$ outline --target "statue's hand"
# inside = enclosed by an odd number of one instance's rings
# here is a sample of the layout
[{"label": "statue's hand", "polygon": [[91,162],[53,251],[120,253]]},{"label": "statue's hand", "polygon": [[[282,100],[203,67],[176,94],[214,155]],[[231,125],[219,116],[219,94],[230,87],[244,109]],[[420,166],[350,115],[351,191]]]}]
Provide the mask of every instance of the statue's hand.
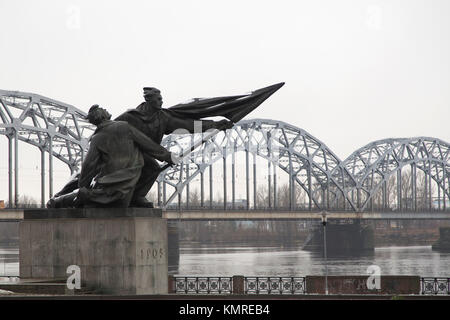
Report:
[{"label": "statue's hand", "polygon": [[164,160],[171,166],[175,165],[179,163],[181,159],[180,158],[176,153],[171,152],[169,156]]},{"label": "statue's hand", "polygon": [[225,120],[221,120],[216,123],[216,128],[220,130],[222,130],[231,129],[234,125],[235,124],[231,121],[227,120],[223,119]]}]

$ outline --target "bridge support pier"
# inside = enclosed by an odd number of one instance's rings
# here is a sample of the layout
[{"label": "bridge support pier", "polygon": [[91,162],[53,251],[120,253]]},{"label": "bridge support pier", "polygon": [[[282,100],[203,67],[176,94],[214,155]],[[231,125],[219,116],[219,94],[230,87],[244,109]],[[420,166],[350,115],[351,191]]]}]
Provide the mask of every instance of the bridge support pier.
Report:
[{"label": "bridge support pier", "polygon": [[[359,221],[353,221],[353,223],[342,224],[337,221],[329,220],[326,228],[327,254],[331,255],[338,254],[358,254],[360,253],[374,250],[374,236],[373,227],[361,225]],[[323,229],[321,226],[314,230],[312,235],[304,246],[303,250],[323,252],[324,248],[323,233]]]},{"label": "bridge support pier", "polygon": [[437,242],[436,242],[432,245],[432,249],[434,250],[446,252],[450,252],[450,227],[441,227],[439,228],[440,236]]}]

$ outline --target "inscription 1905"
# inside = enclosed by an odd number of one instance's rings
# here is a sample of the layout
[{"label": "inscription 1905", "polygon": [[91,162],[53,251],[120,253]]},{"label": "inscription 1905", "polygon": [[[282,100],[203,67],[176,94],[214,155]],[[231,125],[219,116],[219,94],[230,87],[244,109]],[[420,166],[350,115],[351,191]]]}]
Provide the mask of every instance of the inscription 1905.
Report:
[{"label": "inscription 1905", "polygon": [[141,248],[140,251],[140,257],[141,261],[145,261],[147,262],[152,261],[159,260],[163,258],[165,253],[163,248],[159,247],[160,248],[149,247],[151,248]]}]

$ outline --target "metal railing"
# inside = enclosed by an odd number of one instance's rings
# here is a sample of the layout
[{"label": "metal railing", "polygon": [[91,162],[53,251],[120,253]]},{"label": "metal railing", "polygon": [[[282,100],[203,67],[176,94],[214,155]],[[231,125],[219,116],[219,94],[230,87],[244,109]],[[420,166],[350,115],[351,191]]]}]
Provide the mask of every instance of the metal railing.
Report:
[{"label": "metal railing", "polygon": [[306,294],[305,277],[245,277],[245,293],[248,294]]},{"label": "metal railing", "polygon": [[421,294],[424,295],[450,295],[450,278],[440,278],[424,277],[420,279],[421,283]]},{"label": "metal railing", "polygon": [[[165,211],[179,211],[180,209],[184,211],[211,211],[224,212],[222,211],[239,212],[257,211],[266,212],[293,212],[291,211],[300,212],[315,212],[320,213],[324,209],[316,208],[309,209],[307,206],[301,205],[297,205],[292,207],[280,206],[275,207],[261,206],[256,207],[252,206],[248,208],[241,206],[235,206],[233,209],[232,205],[227,205],[227,209],[224,209],[224,205],[215,205],[211,206],[207,204],[203,206],[195,205],[188,205],[185,203],[181,203],[181,208],[176,204],[172,204],[164,208]],[[450,207],[446,208],[445,210],[436,208],[417,208],[419,209],[404,208],[400,209],[396,208],[386,208],[381,206],[370,209],[366,209],[359,212],[371,212],[376,211],[390,213],[415,213],[419,211],[430,213],[439,212],[445,212],[450,213]],[[351,208],[343,208],[337,207],[327,209],[328,212],[356,212]]]},{"label": "metal railing", "polygon": [[[181,294],[247,294],[251,295],[268,294],[281,295],[285,294],[296,295],[307,294],[306,285],[306,277],[275,277],[253,276],[246,277],[242,276],[223,277],[219,276],[197,277],[199,276],[175,276],[171,278],[173,282],[172,287],[172,293]],[[429,295],[450,295],[450,278],[444,277],[420,277],[420,291],[414,294]]]},{"label": "metal railing", "polygon": [[175,283],[175,293],[180,294],[231,294],[233,286],[233,277],[174,277]]},{"label": "metal railing", "polygon": [[245,277],[241,276],[225,277],[208,277],[185,276],[181,277],[173,277],[174,284],[174,288],[173,292],[177,294],[306,294],[306,286],[305,277]]}]

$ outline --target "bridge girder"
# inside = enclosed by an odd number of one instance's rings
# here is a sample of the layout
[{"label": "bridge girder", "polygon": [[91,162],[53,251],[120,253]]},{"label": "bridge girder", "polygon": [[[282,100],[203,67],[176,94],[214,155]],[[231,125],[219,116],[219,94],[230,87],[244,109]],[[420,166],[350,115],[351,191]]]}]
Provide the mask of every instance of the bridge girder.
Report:
[{"label": "bridge girder", "polygon": [[[365,210],[382,187],[385,194],[386,185],[394,176],[397,184],[397,193],[405,192],[402,186],[402,170],[406,168],[410,169],[413,209],[417,209],[417,168],[425,174],[426,183],[424,187],[428,202],[428,207],[432,208],[431,181],[435,181],[438,188],[438,195],[442,191],[446,197],[450,199],[450,144],[437,138],[425,137],[389,139],[375,141],[357,150],[344,160],[343,164],[356,180],[356,184],[348,192],[357,192],[357,205],[361,210]],[[402,209],[401,195],[397,200],[397,208]],[[445,196],[443,203],[444,210],[446,205]]]},{"label": "bridge girder", "polygon": [[[355,185],[352,177],[336,155],[322,142],[304,130],[284,122],[264,119],[241,120],[232,129],[219,133],[194,151],[182,164],[168,169],[158,177],[158,182],[170,185],[174,190],[169,196],[159,201],[164,208],[168,205],[187,188],[192,181],[199,175],[203,175],[207,168],[214,163],[225,159],[227,155],[241,151],[264,158],[272,165],[280,168],[288,174],[289,178],[290,209],[296,206],[293,199],[296,185],[300,186],[308,196],[308,209],[323,209],[336,206],[339,199],[344,199],[342,206],[356,210],[354,203],[346,196],[344,185]],[[196,139],[201,139],[201,134],[178,136],[172,135],[163,140],[163,145],[172,151],[180,153],[191,146]],[[247,160],[246,165],[247,178],[249,170]],[[274,193],[274,202],[276,202],[276,194]],[[249,189],[248,181],[246,188]],[[161,190],[157,193],[161,195]],[[248,204],[250,199],[246,199]]]}]

